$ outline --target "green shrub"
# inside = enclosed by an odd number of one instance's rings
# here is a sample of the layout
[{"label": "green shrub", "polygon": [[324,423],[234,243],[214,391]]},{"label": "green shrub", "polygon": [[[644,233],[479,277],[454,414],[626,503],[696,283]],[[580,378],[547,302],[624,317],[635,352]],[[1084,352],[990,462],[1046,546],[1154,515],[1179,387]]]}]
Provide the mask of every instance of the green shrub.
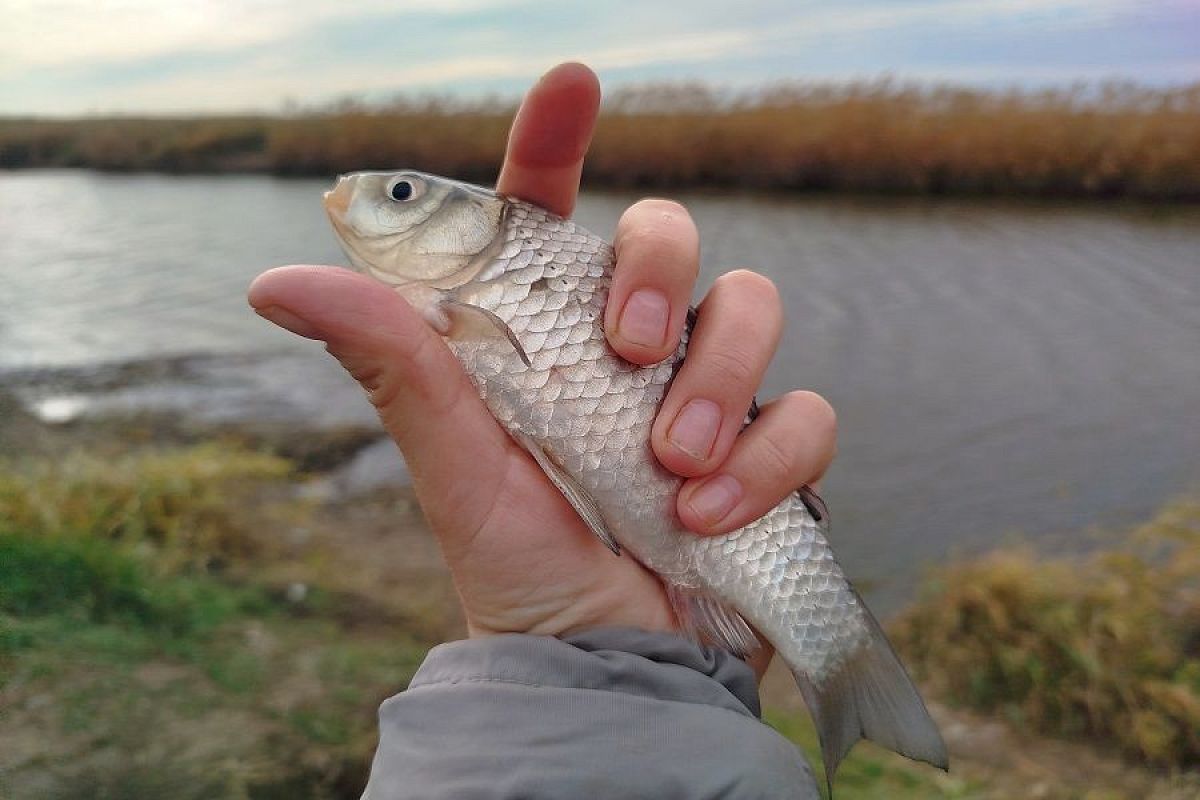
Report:
[{"label": "green shrub", "polygon": [[998,553],[943,570],[920,601],[895,627],[896,642],[937,693],[955,703],[986,711],[1001,711],[1018,724],[1040,731],[1109,743],[1131,756],[1154,764],[1180,767],[1200,765],[1200,501],[1188,500],[1170,505],[1155,519],[1131,534],[1124,548],[1074,560],[1040,558],[1030,551]]}]

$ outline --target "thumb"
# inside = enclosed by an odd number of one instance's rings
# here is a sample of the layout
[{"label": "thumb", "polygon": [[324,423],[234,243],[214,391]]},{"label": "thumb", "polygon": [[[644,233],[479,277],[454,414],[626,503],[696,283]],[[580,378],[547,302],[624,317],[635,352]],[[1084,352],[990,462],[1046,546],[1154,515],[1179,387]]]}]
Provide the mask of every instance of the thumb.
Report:
[{"label": "thumb", "polygon": [[489,509],[501,483],[512,442],[488,412],[458,362],[442,340],[398,293],[366,276],[345,269],[320,266],[293,266],[273,269],[259,276],[251,285],[247,296],[258,315],[304,337],[324,341],[327,349],[366,390],[388,432],[400,446],[431,524],[443,535],[453,536],[455,530],[474,531]]}]

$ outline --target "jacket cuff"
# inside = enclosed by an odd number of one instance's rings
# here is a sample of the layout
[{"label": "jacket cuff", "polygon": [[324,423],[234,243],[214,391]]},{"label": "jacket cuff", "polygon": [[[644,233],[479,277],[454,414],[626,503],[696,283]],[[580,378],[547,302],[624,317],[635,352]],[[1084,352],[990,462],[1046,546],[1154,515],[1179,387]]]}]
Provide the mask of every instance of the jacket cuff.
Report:
[{"label": "jacket cuff", "polygon": [[364,800],[587,797],[658,798],[819,798],[810,770],[793,745],[757,718],[760,712],[755,676],[746,664],[719,649],[701,647],[672,634],[613,628],[588,631],[560,639],[519,634],[485,637],[440,645],[431,651],[406,690],[384,702],[380,710],[380,740]]}]

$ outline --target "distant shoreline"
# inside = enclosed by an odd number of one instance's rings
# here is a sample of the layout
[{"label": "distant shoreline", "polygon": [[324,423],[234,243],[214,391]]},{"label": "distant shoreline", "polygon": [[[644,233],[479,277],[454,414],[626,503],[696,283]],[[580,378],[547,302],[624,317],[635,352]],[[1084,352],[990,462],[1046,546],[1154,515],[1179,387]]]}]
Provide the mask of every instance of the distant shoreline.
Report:
[{"label": "distant shoreline", "polygon": [[[653,87],[616,96],[601,116],[583,176],[590,187],[643,190],[726,189],[806,193],[853,193],[910,196],[964,196],[1200,202],[1200,85],[1161,90],[1122,84],[1036,92],[997,92],[949,88],[921,88],[884,82],[841,86],[788,85],[731,98],[697,86]],[[513,106],[494,102],[471,105],[429,100],[397,102],[383,108],[353,104],[283,116],[220,116],[180,118],[114,116],[73,119],[0,118],[0,168],[80,167],[115,172],[324,176],[358,169],[408,165],[483,183],[492,180],[501,161]]]}]

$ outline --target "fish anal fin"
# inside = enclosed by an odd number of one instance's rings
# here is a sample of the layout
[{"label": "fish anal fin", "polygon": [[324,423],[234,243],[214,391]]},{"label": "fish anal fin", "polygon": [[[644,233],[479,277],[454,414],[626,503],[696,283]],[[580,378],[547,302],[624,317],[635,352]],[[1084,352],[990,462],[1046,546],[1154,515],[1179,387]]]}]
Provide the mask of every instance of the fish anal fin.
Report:
[{"label": "fish anal fin", "polygon": [[816,682],[812,676],[792,668],[793,674],[803,694],[819,735],[827,783],[832,786],[833,778],[841,761],[857,741],[864,738],[912,759],[926,762],[943,770],[948,769],[948,758],[942,737],[915,687],[879,626],[861,603],[871,630],[870,640],[853,653],[831,674]]},{"label": "fish anal fin", "polygon": [[724,604],[718,599],[702,591],[668,585],[668,597],[682,627],[694,639],[707,638],[740,658],[745,658],[760,647],[760,642],[752,629],[737,611]]},{"label": "fish anal fin", "polygon": [[823,531],[827,532],[829,528],[829,512],[828,507],[822,497],[809,485],[805,483],[797,491],[798,497],[810,515]]},{"label": "fish anal fin", "polygon": [[591,531],[616,555],[621,555],[621,548],[605,521],[597,503],[581,485],[546,453],[544,449],[530,436],[522,434],[514,434],[514,438],[534,459],[538,465],[573,508]]},{"label": "fish anal fin", "polygon": [[502,335],[510,342],[526,367],[531,367],[531,360],[514,332],[499,316],[487,309],[474,305],[454,300],[444,301],[442,309],[450,321],[449,337],[460,339],[476,339],[491,336]]}]

